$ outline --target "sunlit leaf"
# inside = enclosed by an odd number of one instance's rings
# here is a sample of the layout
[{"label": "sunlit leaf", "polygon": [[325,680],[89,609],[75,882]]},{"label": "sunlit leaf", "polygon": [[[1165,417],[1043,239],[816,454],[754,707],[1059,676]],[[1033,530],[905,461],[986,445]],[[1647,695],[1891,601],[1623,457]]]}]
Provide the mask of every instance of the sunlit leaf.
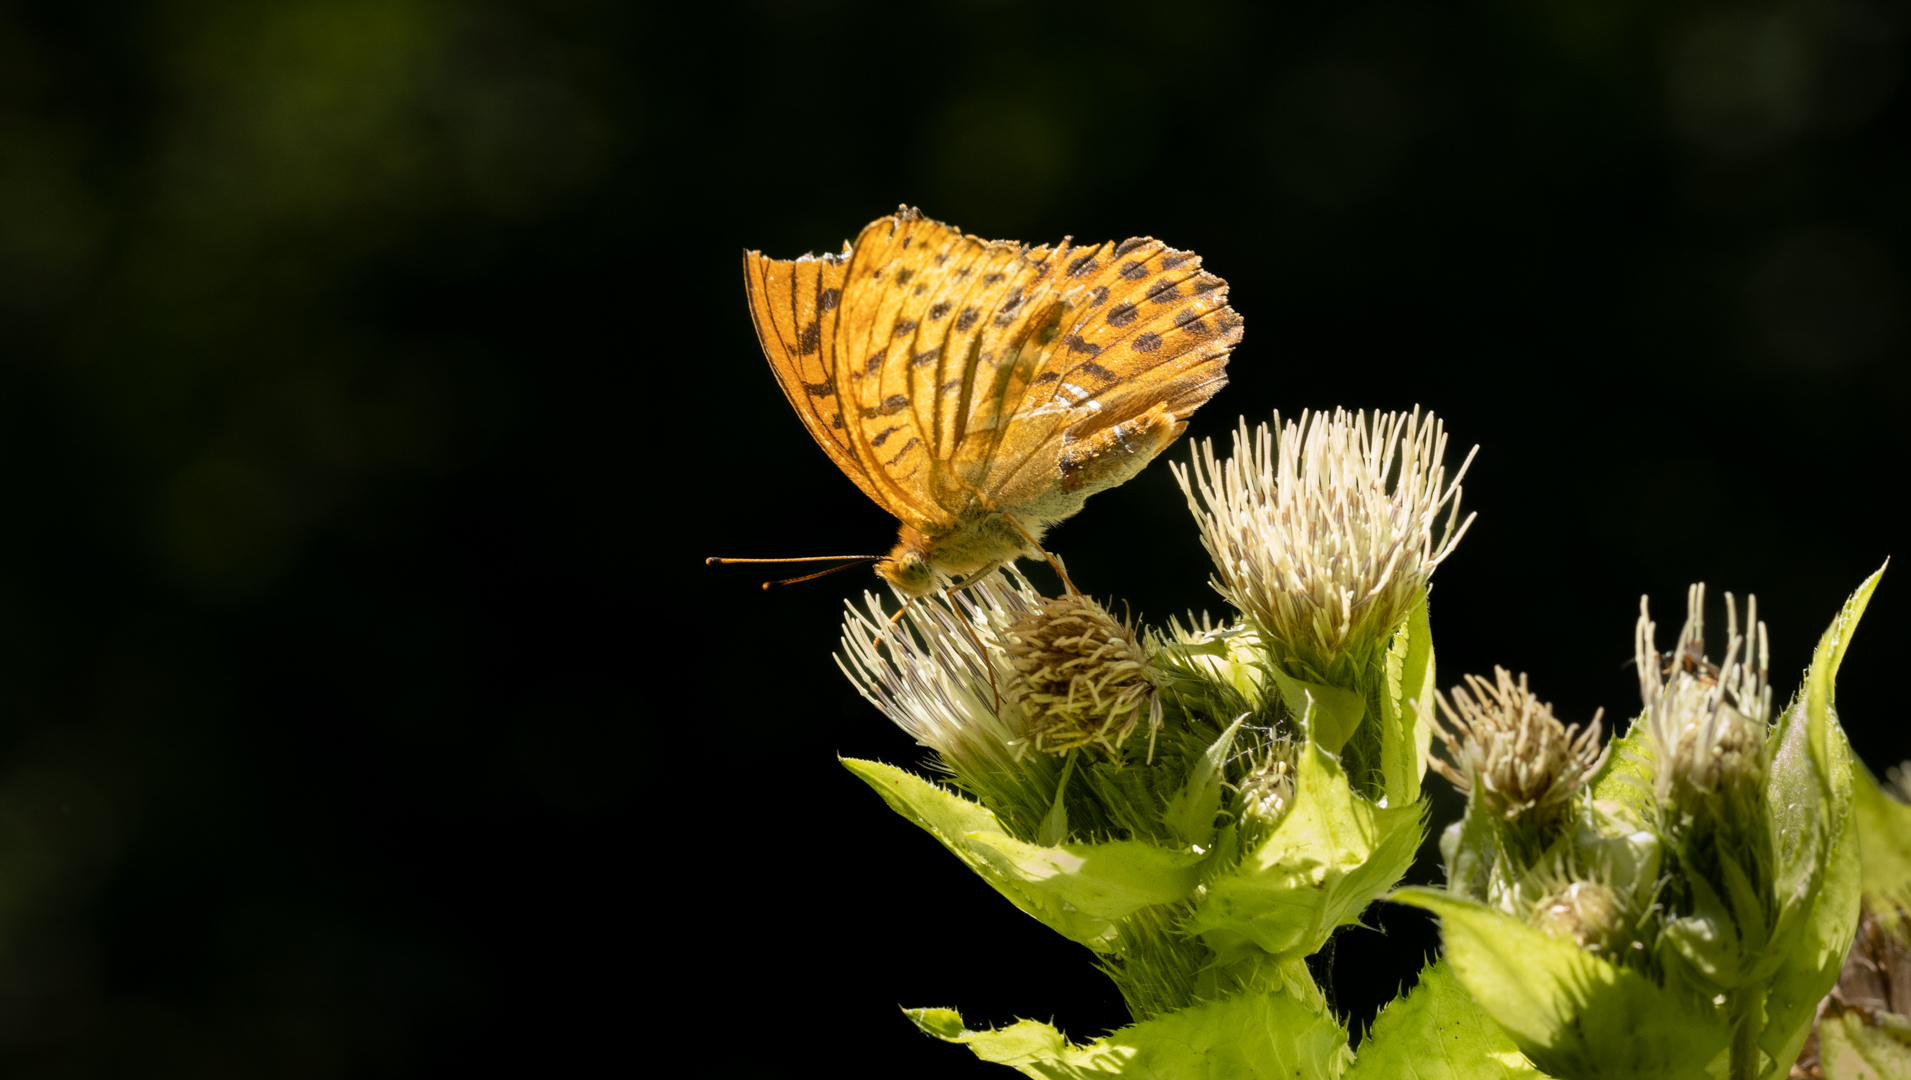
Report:
[{"label": "sunlit leaf", "polygon": [[1425,967],[1412,991],[1384,1007],[1361,1046],[1348,1080],[1533,1080],[1544,1077],[1509,1037],[1477,1004],[1455,978],[1443,960]]},{"label": "sunlit leaf", "polygon": [[1347,1034],[1334,1020],[1284,992],[1275,991],[1242,995],[1177,1011],[1118,1031],[1087,1045],[1074,1045],[1050,1025],[1026,1019],[994,1031],[964,1031],[959,1014],[947,1009],[908,1010],[906,1014],[930,1035],[967,1046],[981,1059],[1015,1068],[1027,1076],[1052,1080],[1084,1080],[1096,1077],[1121,1077],[1133,1080],[1333,1080],[1343,1075],[1352,1056],[1346,1048]]},{"label": "sunlit leaf", "polygon": [[1637,972],[1623,968],[1488,907],[1433,889],[1413,888],[1394,893],[1393,900],[1431,910],[1441,918],[1447,960],[1460,983],[1539,1069],[1572,1080],[1612,1077],[1696,1080],[1707,1075],[1707,1066],[1727,1048],[1728,1032],[1719,1013],[1660,988]]}]

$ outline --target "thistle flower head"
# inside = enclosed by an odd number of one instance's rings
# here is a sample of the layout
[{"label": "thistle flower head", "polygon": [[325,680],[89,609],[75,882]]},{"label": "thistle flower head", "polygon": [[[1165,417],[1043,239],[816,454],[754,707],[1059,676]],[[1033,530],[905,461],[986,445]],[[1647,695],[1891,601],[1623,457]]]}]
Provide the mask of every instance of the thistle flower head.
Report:
[{"label": "thistle flower head", "polygon": [[1295,792],[1296,776],[1294,765],[1295,745],[1290,739],[1273,739],[1252,761],[1251,767],[1238,786],[1242,815],[1265,824],[1277,823],[1292,804]]},{"label": "thistle flower head", "polygon": [[1723,661],[1715,665],[1705,658],[1703,613],[1704,584],[1689,587],[1687,616],[1671,654],[1662,658],[1654,643],[1656,624],[1651,621],[1646,598],[1642,596],[1635,645],[1644,710],[1641,721],[1655,744],[1659,762],[1656,788],[1659,799],[1717,794],[1729,787],[1754,788],[1762,782],[1768,766],[1766,739],[1771,708],[1771,691],[1767,681],[1768,647],[1765,625],[1756,619],[1756,598],[1748,598],[1745,623],[1751,638],[1740,636],[1735,599],[1726,593],[1728,639]]},{"label": "thistle flower head", "polygon": [[1550,936],[1573,941],[1580,948],[1596,952],[1609,951],[1625,937],[1627,914],[1624,898],[1612,886],[1596,881],[1571,881],[1558,884],[1536,903],[1530,919],[1532,925]]},{"label": "thistle flower head", "polygon": [[996,635],[1009,670],[1002,694],[1023,709],[1028,741],[1037,749],[1054,753],[1096,744],[1113,753],[1147,715],[1151,740],[1163,721],[1159,690],[1167,678],[1153,667],[1132,626],[1116,619],[1090,597],[1074,595],[1051,599],[1043,598],[1011,619],[996,619]]},{"label": "thistle flower head", "polygon": [[1011,580],[998,574],[955,593],[952,601],[937,597],[910,600],[895,627],[874,594],[865,593],[865,612],[849,604],[837,660],[846,675],[870,703],[921,744],[931,747],[957,772],[1010,772],[1029,731],[1028,717],[1020,706],[997,693],[1009,673],[1000,653],[983,645],[983,634],[993,625],[1011,624],[1038,611],[1043,599],[1019,576]]},{"label": "thistle flower head", "polygon": [[1215,585],[1271,645],[1326,677],[1347,658],[1385,642],[1419,598],[1430,575],[1452,550],[1471,521],[1458,522],[1459,483],[1472,456],[1448,482],[1443,461],[1447,439],[1436,417],[1412,413],[1303,413],[1298,422],[1262,424],[1250,435],[1244,419],[1235,435],[1233,457],[1217,462],[1211,442],[1201,443],[1190,468],[1174,467],[1219,572]]},{"label": "thistle flower head", "polygon": [[1530,690],[1524,673],[1515,681],[1506,669],[1496,667],[1493,684],[1474,674],[1466,677],[1466,686],[1455,686],[1451,699],[1436,691],[1436,702],[1448,725],[1433,724],[1434,730],[1447,749],[1453,764],[1433,758],[1430,764],[1460,790],[1476,796],[1487,811],[1509,820],[1528,814],[1555,816],[1603,763],[1608,751],[1601,744],[1600,713],[1583,729],[1563,724],[1553,716],[1551,704],[1539,701]]}]

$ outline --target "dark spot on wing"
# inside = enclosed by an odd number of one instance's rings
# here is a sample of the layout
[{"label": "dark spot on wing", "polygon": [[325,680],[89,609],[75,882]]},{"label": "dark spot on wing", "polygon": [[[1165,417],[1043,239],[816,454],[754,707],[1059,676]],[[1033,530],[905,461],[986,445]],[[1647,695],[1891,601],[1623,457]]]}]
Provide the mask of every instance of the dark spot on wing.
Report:
[{"label": "dark spot on wing", "polygon": [[[913,236],[906,236],[902,242],[901,246],[905,251],[910,246],[913,240]],[[902,273],[907,274],[908,270]]]},{"label": "dark spot on wing", "polygon": [[840,412],[832,415],[831,422],[832,429],[840,430],[844,427],[842,414]]},{"label": "dark spot on wing", "polygon": [[1095,287],[1088,295],[1089,307],[1097,307],[1106,302],[1110,291],[1108,287],[1104,285]]},{"label": "dark spot on wing", "polygon": [[1136,305],[1129,303],[1123,303],[1109,310],[1105,320],[1111,325],[1119,327],[1126,326],[1134,322],[1137,317],[1137,310]]},{"label": "dark spot on wing", "polygon": [[1157,283],[1148,290],[1146,298],[1158,304],[1167,304],[1180,297],[1180,293],[1178,287],[1174,282],[1162,281]]},{"label": "dark spot on wing", "polygon": [[951,304],[945,301],[932,305],[927,314],[928,318],[933,321],[939,320],[946,316],[951,308]]},{"label": "dark spot on wing", "polygon": [[899,425],[893,425],[886,428],[881,432],[870,439],[870,445],[873,447],[882,445],[890,435],[904,429]]},{"label": "dark spot on wing", "polygon": [[894,466],[911,449],[918,445],[919,439],[915,437],[911,437],[903,446],[894,457],[888,460],[885,464],[887,466]]},{"label": "dark spot on wing", "polygon": [[958,279],[966,278],[973,273],[973,267],[963,266],[953,271],[953,276]]},{"label": "dark spot on wing", "polygon": [[1058,380],[1059,376],[1057,372],[1049,371],[1044,373],[1032,380],[1031,385],[1041,385]]},{"label": "dark spot on wing", "polygon": [[945,395],[961,385],[961,378],[952,379],[940,385],[937,389],[938,395]]},{"label": "dark spot on wing", "polygon": [[886,350],[873,355],[866,361],[861,375],[866,376],[874,374],[882,365],[886,358]]},{"label": "dark spot on wing", "polygon": [[947,253],[939,253],[934,258],[935,265],[939,267],[944,265],[950,257]]},{"label": "dark spot on wing", "polygon": [[1149,242],[1149,238],[1143,237],[1138,237],[1125,240],[1116,248],[1114,253],[1117,257],[1124,255]]},{"label": "dark spot on wing", "polygon": [[1174,321],[1177,328],[1190,335],[1199,339],[1211,336],[1213,330],[1192,312],[1184,312],[1177,315]]},{"label": "dark spot on wing", "polygon": [[1190,252],[1171,252],[1163,255],[1160,261],[1160,267],[1163,271],[1170,270],[1188,261],[1194,257]]},{"label": "dark spot on wing", "polygon": [[927,291],[928,287],[927,283],[923,283],[917,285],[912,292],[912,295],[922,295]]},{"label": "dark spot on wing", "polygon": [[1220,287],[1224,283],[1219,278],[1203,273],[1193,280],[1190,295],[1198,296]]},{"label": "dark spot on wing", "polygon": [[860,410],[861,414],[865,419],[889,416],[899,412],[908,406],[908,400],[904,395],[896,394],[885,399],[880,406],[872,407],[865,407]]},{"label": "dark spot on wing", "polygon": [[1040,328],[1036,336],[1038,345],[1046,345],[1053,341],[1060,331],[1059,323],[1050,322]]},{"label": "dark spot on wing", "polygon": [[[915,272],[913,269],[905,268],[897,272],[895,276],[896,283],[899,285],[906,285],[914,276]],[[907,241],[905,241],[905,246],[907,245]]]},{"label": "dark spot on wing", "polygon": [[1085,353],[1092,356],[1098,354],[1101,350],[1100,346],[1083,340],[1078,334],[1071,334],[1064,340],[1069,351],[1075,353]]},{"label": "dark spot on wing", "polygon": [[1098,378],[1107,381],[1112,381],[1115,377],[1114,373],[1092,361],[1086,361],[1073,369],[1072,373],[1077,373]]},{"label": "dark spot on wing", "polygon": [[1123,265],[1119,271],[1121,277],[1128,280],[1137,281],[1147,277],[1149,272],[1144,262],[1132,261]]},{"label": "dark spot on wing", "polygon": [[818,310],[826,312],[836,308],[840,299],[840,290],[836,288],[828,288],[819,293],[817,302]]},{"label": "dark spot on wing", "polygon": [[803,384],[806,392],[812,397],[825,398],[832,396],[835,391],[832,383],[828,381]]},{"label": "dark spot on wing", "polygon": [[913,319],[900,319],[894,325],[894,332],[898,334],[905,334],[913,332],[918,327],[918,322]]},{"label": "dark spot on wing", "polygon": [[936,346],[919,352],[912,359],[912,364],[918,367],[923,366],[934,361],[940,352],[940,347]]},{"label": "dark spot on wing", "polygon": [[1067,268],[1067,276],[1078,276],[1094,269],[1096,265],[1095,253],[1091,252],[1070,262]]},{"label": "dark spot on wing", "polygon": [[813,321],[802,329],[799,340],[799,355],[805,355],[818,352],[820,348],[820,323]]},{"label": "dark spot on wing", "polygon": [[881,281],[884,272],[879,268],[871,270],[871,276],[872,280]]},{"label": "dark spot on wing", "polygon": [[979,317],[979,311],[973,307],[967,307],[960,312],[954,324],[954,329],[958,332],[965,332],[973,326]]},{"label": "dark spot on wing", "polygon": [[993,285],[998,283],[1005,279],[1005,275],[999,272],[992,272],[984,275],[983,281],[984,286]]},{"label": "dark spot on wing", "polygon": [[1144,332],[1136,337],[1131,343],[1131,348],[1138,352],[1147,353],[1152,353],[1158,350],[1162,343],[1162,338],[1155,332]]}]

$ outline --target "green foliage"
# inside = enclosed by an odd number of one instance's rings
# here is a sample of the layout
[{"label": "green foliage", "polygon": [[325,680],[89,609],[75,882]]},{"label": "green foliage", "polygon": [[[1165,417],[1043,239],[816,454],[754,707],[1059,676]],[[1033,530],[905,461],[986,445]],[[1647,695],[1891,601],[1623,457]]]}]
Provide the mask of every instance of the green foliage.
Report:
[{"label": "green foliage", "polygon": [[1363,1044],[1348,1080],[1543,1080],[1544,1075],[1521,1053],[1513,1040],[1479,1007],[1456,979],[1445,960],[1427,965],[1412,990],[1383,1009]]},{"label": "green foliage", "polygon": [[1828,1007],[1818,1027],[1820,1060],[1826,1080],[1911,1080],[1911,1025],[1902,1017],[1891,1014],[1873,1017],[1860,1010],[1834,1005]]},{"label": "green foliage", "polygon": [[1369,903],[1394,885],[1410,866],[1422,834],[1423,807],[1417,804],[1388,808],[1377,807],[1354,793],[1334,757],[1315,744],[1299,754],[1294,805],[1266,839],[1243,854],[1238,864],[1214,877],[1186,929],[1202,935],[1218,953],[1229,956],[1250,945],[1284,960],[1318,952],[1335,928],[1354,923]]},{"label": "green foliage", "polygon": [[1094,1077],[1122,1077],[1126,1080],[1178,1080],[1195,1077],[1235,1080],[1335,1080],[1344,1075],[1351,1059],[1345,1030],[1329,1016],[1293,994],[1273,989],[1203,1004],[1125,1028],[1087,1045],[1073,1045],[1053,1026],[1028,1019],[994,1031],[966,1031],[958,1012],[945,1009],[907,1010],[907,1015],[927,1033],[948,1042],[967,1045],[981,1060],[1004,1064],[1039,1080],[1087,1080]]},{"label": "green foliage", "polygon": [[1440,915],[1447,961],[1463,986],[1539,1068],[1565,1078],[1615,1077],[1698,1078],[1727,1045],[1730,1034],[1721,1016],[1635,972],[1544,933],[1493,908],[1437,890],[1415,888],[1396,892],[1394,899]]},{"label": "green foliage", "polygon": [[1865,901],[1875,910],[1887,909],[1911,888],[1911,807],[1886,795],[1870,772],[1860,762],[1853,772],[1853,808],[1862,872],[1862,890]]}]

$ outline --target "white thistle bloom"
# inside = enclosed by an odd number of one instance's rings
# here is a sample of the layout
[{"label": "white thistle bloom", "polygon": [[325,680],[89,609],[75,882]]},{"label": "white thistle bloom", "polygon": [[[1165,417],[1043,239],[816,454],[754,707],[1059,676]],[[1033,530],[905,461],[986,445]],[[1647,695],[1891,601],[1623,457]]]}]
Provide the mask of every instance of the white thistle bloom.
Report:
[{"label": "white thistle bloom", "polygon": [[1433,571],[1451,552],[1474,518],[1458,522],[1460,485],[1473,453],[1449,482],[1443,465],[1447,439],[1439,420],[1416,409],[1411,413],[1364,414],[1303,412],[1299,422],[1262,424],[1250,435],[1244,419],[1235,435],[1233,457],[1218,463],[1210,440],[1203,440],[1190,468],[1171,466],[1200,525],[1203,542],[1220,572],[1216,586],[1265,638],[1327,675],[1343,658],[1384,642],[1409,612]]},{"label": "white thistle bloom", "polygon": [[1756,619],[1756,597],[1748,597],[1746,618],[1751,640],[1740,636],[1735,599],[1727,592],[1728,642],[1723,662],[1714,666],[1704,658],[1703,583],[1689,587],[1687,617],[1670,658],[1663,663],[1654,643],[1656,624],[1650,620],[1646,598],[1642,596],[1634,648],[1644,706],[1643,720],[1658,753],[1657,793],[1662,802],[1675,791],[1716,794],[1727,781],[1762,782],[1766,769],[1766,739],[1771,711],[1771,690],[1768,684],[1768,644],[1765,625]]},{"label": "white thistle bloom", "polygon": [[1018,574],[1013,584],[998,574],[954,593],[961,612],[940,598],[920,598],[909,602],[900,627],[892,627],[878,596],[865,592],[866,613],[848,604],[837,663],[868,701],[921,744],[932,748],[959,771],[1011,772],[1028,735],[1028,718],[1022,707],[1000,693],[1013,673],[999,651],[982,644],[994,627],[1013,623],[1037,611],[1043,600]]}]

